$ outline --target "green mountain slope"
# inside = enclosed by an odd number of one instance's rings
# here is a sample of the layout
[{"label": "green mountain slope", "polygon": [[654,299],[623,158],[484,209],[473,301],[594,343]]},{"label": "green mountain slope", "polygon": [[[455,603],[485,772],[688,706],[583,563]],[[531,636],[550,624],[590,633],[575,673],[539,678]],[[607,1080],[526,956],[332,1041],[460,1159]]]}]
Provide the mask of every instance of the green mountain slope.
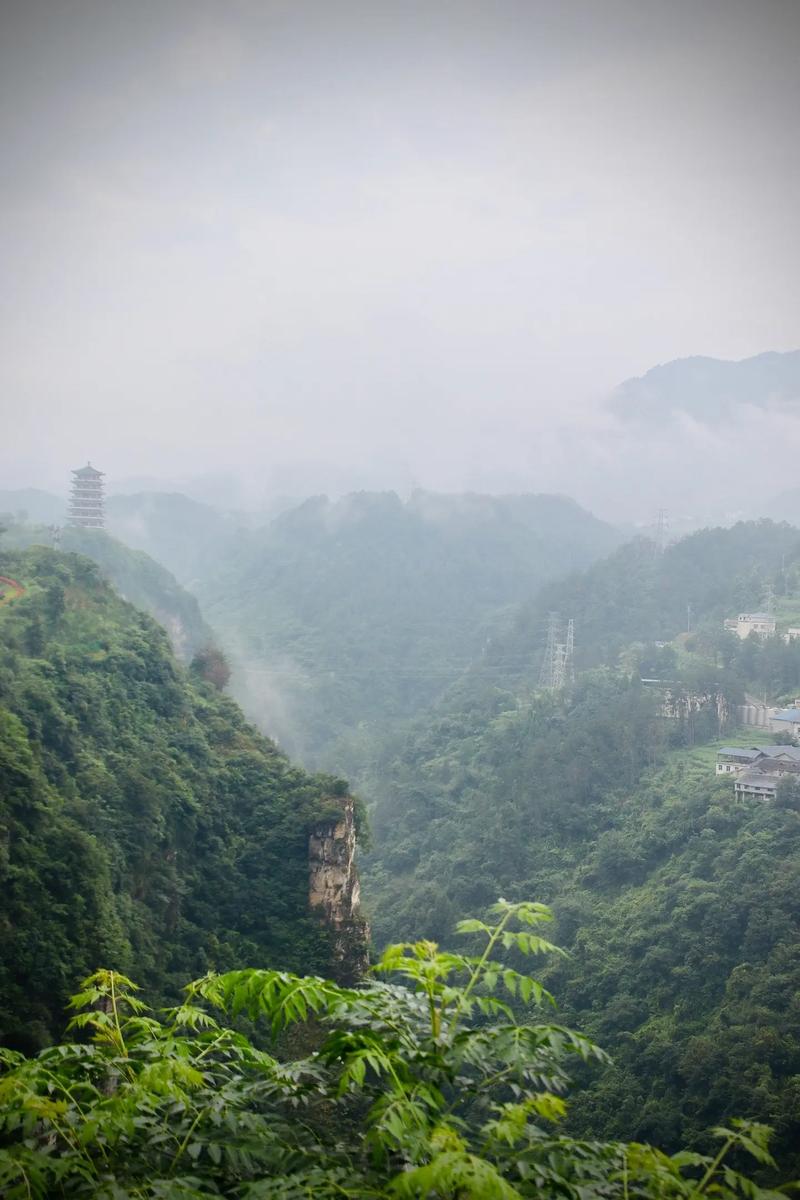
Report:
[{"label": "green mountain slope", "polygon": [[576,1104],[573,1128],[646,1138],[653,1132],[671,1144],[696,1139],[706,1127],[739,1111],[774,1125],[797,1173],[800,1162],[800,787],[789,785],[777,804],[736,798],[730,781],[714,779],[709,761],[683,753],[659,771],[646,774],[637,788],[621,797],[610,825],[554,897],[562,939],[572,955],[551,976],[571,1020],[579,1016],[588,1030],[613,1052],[614,1064]]},{"label": "green mountain slope", "polygon": [[[566,1002],[566,1017],[586,1029],[613,1055],[614,1067],[592,1077],[572,1115],[572,1129],[588,1136],[652,1137],[671,1147],[691,1141],[710,1125],[738,1111],[776,1125],[784,1155],[800,1136],[800,1006],[800,891],[800,790],[777,806],[735,799],[731,781],[715,779],[712,754],[685,747],[687,724],[663,719],[658,696],[619,676],[597,671],[583,677],[573,698],[542,697],[524,706],[495,692],[492,718],[488,722],[485,702],[475,709],[431,717],[383,767],[383,789],[371,819],[376,849],[364,872],[364,888],[378,943],[389,937],[434,936],[448,946],[457,916],[496,895],[547,897],[557,917],[556,939],[571,955],[546,981]],[[707,711],[707,732],[714,731],[714,704]]]},{"label": "green mountain slope", "polygon": [[[573,1128],[591,1135],[651,1137],[674,1146],[697,1137],[701,1129],[738,1111],[778,1125],[786,1154],[800,1133],[797,1080],[800,1075],[799,943],[800,795],[784,794],[777,805],[735,800],[731,782],[715,780],[712,749],[695,747],[730,731],[731,716],[752,680],[800,686],[800,655],[796,644],[743,642],[722,630],[722,616],[757,604],[766,583],[785,589],[777,605],[782,612],[798,584],[798,531],[766,522],[696,534],[658,556],[644,543],[627,546],[582,574],[548,586],[504,636],[498,636],[445,698],[401,735],[376,748],[363,791],[370,800],[374,848],[363,877],[377,941],[432,935],[447,943],[455,919],[498,896],[538,896],[554,904],[558,939],[572,954],[552,977],[557,994],[570,997],[568,1018],[590,1030],[614,1057],[615,1068],[594,1080],[573,1114]],[[546,613],[556,606],[564,616],[575,616],[579,663],[588,664],[571,690],[557,695],[536,691]],[[638,679],[644,668],[669,680],[670,717],[663,712],[667,690],[645,686]],[[681,635],[688,596],[697,626],[691,636]]]},{"label": "green mountain slope", "polygon": [[242,553],[221,563],[202,591],[204,610],[238,669],[234,686],[247,711],[284,744],[307,761],[345,772],[355,770],[374,738],[434,700],[464,671],[494,629],[503,626],[511,609],[548,578],[586,564],[618,542],[616,532],[565,498],[546,496],[507,497],[415,495],[405,504],[393,493],[352,495],[334,504],[321,497],[283,514],[251,539]]},{"label": "green mountain slope", "polygon": [[[121,596],[152,616],[167,630],[174,650],[181,659],[188,662],[198,650],[214,641],[213,633],[202,617],[197,599],[180,585],[168,570],[145,553],[132,549],[103,530],[67,527],[60,530],[60,550],[78,553],[90,558],[99,566],[102,576],[112,584]],[[12,523],[3,535],[3,543],[10,547],[23,548],[36,545],[50,546],[53,534],[44,527]]]},{"label": "green mountain slope", "polygon": [[101,962],[136,975],[155,996],[171,995],[176,981],[214,967],[276,963],[314,971],[330,968],[328,937],[308,912],[308,827],[324,810],[330,781],[305,775],[248,725],[234,703],[177,665],[162,628],[114,593],[87,558],[40,548],[0,553],[0,572],[22,583],[24,594],[0,604],[0,936],[0,1040],[35,1045],[63,1026],[63,1003],[78,980]]},{"label": "green mountain slope", "polygon": [[741,522],[729,529],[705,529],[668,547],[658,556],[652,543],[644,539],[629,543],[585,571],[544,586],[533,602],[521,609],[508,635],[498,638],[486,658],[519,666],[518,673],[507,676],[516,682],[530,681],[541,658],[548,613],[554,611],[575,621],[575,652],[577,668],[616,663],[621,652],[633,642],[645,644],[671,640],[684,631],[708,625],[721,629],[723,619],[742,611],[762,609],[768,585],[779,601],[788,588],[796,587],[800,553],[800,530],[790,525],[762,521]]}]

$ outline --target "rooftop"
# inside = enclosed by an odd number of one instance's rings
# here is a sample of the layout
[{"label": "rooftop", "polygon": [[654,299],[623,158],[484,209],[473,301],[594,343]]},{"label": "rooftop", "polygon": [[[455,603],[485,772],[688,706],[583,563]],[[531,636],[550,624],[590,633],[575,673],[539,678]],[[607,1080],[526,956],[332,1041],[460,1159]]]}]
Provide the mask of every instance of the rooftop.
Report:
[{"label": "rooftop", "polygon": [[769,760],[783,760],[800,765],[800,746],[771,745],[744,747],[728,746],[720,748],[717,752],[718,759],[725,756],[744,761],[754,762],[761,758]]},{"label": "rooftop", "polygon": [[763,753],[770,758],[783,758],[795,762],[800,763],[800,747],[775,745],[763,748]]},{"label": "rooftop", "polygon": [[87,463],[84,467],[72,470],[72,474],[82,478],[99,478],[103,476],[104,472],[98,470],[92,466],[90,462],[87,461]]},{"label": "rooftop", "polygon": [[750,786],[756,788],[776,788],[782,777],[777,775],[771,775],[764,772],[754,771],[744,771],[735,779],[735,788],[740,789],[743,787]]},{"label": "rooftop", "polygon": [[796,722],[800,723],[800,708],[795,707],[782,710],[774,714],[772,719],[790,722]]}]

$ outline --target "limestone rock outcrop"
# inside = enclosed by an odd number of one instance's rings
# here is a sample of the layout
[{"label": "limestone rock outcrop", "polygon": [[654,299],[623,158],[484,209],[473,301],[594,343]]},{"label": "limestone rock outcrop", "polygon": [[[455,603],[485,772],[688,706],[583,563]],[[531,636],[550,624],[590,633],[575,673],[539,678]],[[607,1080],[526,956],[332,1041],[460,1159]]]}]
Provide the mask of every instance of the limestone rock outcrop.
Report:
[{"label": "limestone rock outcrop", "polygon": [[355,859],[357,842],[353,799],[350,795],[330,798],[339,811],[329,819],[312,827],[309,839],[309,904],[320,916],[331,932],[333,941],[334,970],[339,983],[353,983],[363,975],[368,965],[369,927],[359,910],[360,888]]}]

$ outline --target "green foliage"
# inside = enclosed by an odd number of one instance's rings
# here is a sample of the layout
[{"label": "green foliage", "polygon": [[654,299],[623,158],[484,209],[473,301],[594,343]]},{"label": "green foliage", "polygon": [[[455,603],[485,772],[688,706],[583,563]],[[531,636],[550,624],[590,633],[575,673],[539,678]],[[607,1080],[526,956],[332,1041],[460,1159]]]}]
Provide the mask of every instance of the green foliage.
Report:
[{"label": "green foliage", "polygon": [[781,1155],[796,1168],[800,1129],[797,1078],[800,1073],[800,977],[798,889],[800,885],[800,825],[797,809],[735,798],[730,782],[692,771],[680,757],[663,770],[647,777],[622,803],[610,829],[601,836],[577,868],[563,874],[555,903],[560,931],[572,955],[548,975],[549,984],[569,991],[568,1014],[609,1047],[615,1066],[580,1099],[572,1115],[573,1128],[617,1136],[621,1129],[673,1145],[697,1140],[704,1128],[738,1110],[775,1126]]},{"label": "green foliage", "polygon": [[[532,997],[545,995],[529,974],[513,972],[495,955],[503,945],[525,955],[553,949],[537,930],[551,915],[539,904],[498,902],[485,921],[464,921],[460,929],[477,943],[474,954],[443,953],[431,942],[390,946],[375,968],[391,979],[348,990],[322,979],[262,969],[206,975],[185,988],[183,1003],[157,1016],[143,1004],[129,978],[103,970],[86,977],[72,1003],[71,1031],[85,1039],[48,1048],[32,1059],[4,1051],[0,1090],[0,1187],[10,1200],[56,1197],[159,1197],[388,1198],[507,1200],[523,1197],[678,1200],[778,1198],[741,1173],[734,1154],[770,1169],[769,1130],[756,1123],[732,1120],[713,1134],[722,1143],[715,1155],[684,1152],[669,1156],[648,1145],[576,1141],[560,1132],[570,1063],[605,1062],[605,1056],[586,1037],[542,1019],[535,1005],[518,1021],[497,991],[516,996],[525,980]],[[314,1048],[304,1058],[287,1060],[259,1049],[237,1028],[243,1014],[281,1036],[295,1026],[314,1034]]]},{"label": "green foliage", "polygon": [[194,673],[185,673],[172,657],[165,632],[104,585],[96,565],[84,558],[35,547],[27,552],[4,552],[1,572],[25,582],[25,594],[0,608],[0,973],[0,1033],[7,1044],[38,1047],[60,1030],[64,1003],[77,981],[100,960],[137,975],[155,998],[174,995],[185,977],[246,962],[281,962],[295,969],[325,970],[331,965],[328,937],[308,912],[308,831],[326,807],[327,783],[292,767],[275,746],[249,726],[236,706]]},{"label": "green foliage", "polygon": [[618,677],[588,674],[575,697],[541,698],[524,707],[503,707],[487,722],[484,712],[447,713],[426,722],[385,767],[380,799],[370,816],[376,848],[361,874],[377,938],[414,937],[427,926],[443,941],[455,911],[484,903],[488,887],[514,898],[539,886],[552,894],[559,939],[571,956],[546,970],[546,981],[568,997],[567,1016],[610,1050],[615,1065],[582,1091],[570,1115],[570,1129],[585,1136],[632,1136],[676,1147],[696,1142],[703,1130],[736,1110],[775,1126],[781,1153],[787,1159],[800,1143],[800,955],[800,807],[793,782],[781,787],[776,805],[735,797],[731,781],[713,776],[713,754],[670,748],[668,737],[681,729],[658,716],[656,696]]},{"label": "green foliage", "polygon": [[539,646],[546,615],[552,609],[575,619],[577,664],[581,668],[616,664],[621,652],[633,643],[669,642],[687,629],[687,605],[691,605],[692,629],[705,620],[711,623],[727,646],[735,648],[735,641],[723,637],[722,620],[743,611],[763,608],[764,588],[800,558],[800,533],[791,526],[765,520],[740,523],[730,529],[705,529],[668,547],[662,555],[655,554],[653,544],[644,539],[631,542],[582,573],[545,586],[532,604],[522,611],[508,636],[499,640],[493,651],[501,661],[510,659],[525,645]]},{"label": "green foliage", "polygon": [[211,684],[219,691],[223,691],[230,681],[231,671],[227,659],[221,650],[212,644],[202,648],[194,657],[189,668],[200,678]]},{"label": "green foliage", "polygon": [[[483,904],[498,891],[513,898],[541,889],[553,897],[559,938],[572,955],[545,974],[569,996],[568,1018],[608,1046],[615,1066],[583,1090],[568,1119],[575,1134],[654,1139],[673,1148],[698,1141],[704,1129],[738,1111],[775,1126],[780,1152],[800,1172],[800,1021],[799,807],[794,783],[782,785],[775,806],[734,797],[731,781],[713,777],[713,754],[693,749],[725,733],[724,713],[734,711],[748,681],[763,679],[784,690],[794,678],[797,645],[732,638],[722,628],[722,616],[758,606],[764,583],[783,567],[790,578],[798,531],[766,522],[697,534],[656,557],[645,543],[625,548],[577,578],[549,588],[442,701],[399,737],[380,746],[358,788],[368,797],[375,849],[361,875],[377,938],[415,937],[426,928],[442,941],[457,913]],[[574,689],[556,697],[535,693],[544,618],[550,607],[575,617],[582,662],[604,664],[581,673]],[[666,646],[654,644],[685,629],[687,599],[698,623],[690,648],[684,635]],[[640,674],[668,681],[663,688],[641,687]],[[504,674],[483,675],[482,662],[504,668]]]},{"label": "green foliage", "polygon": [[[175,652],[184,661],[188,662],[194,654],[212,641],[211,632],[201,616],[197,600],[179,584],[167,569],[141,551],[132,549],[100,529],[66,527],[61,530],[61,550],[86,556],[98,565],[102,577],[110,582],[123,597],[153,617],[167,629]],[[24,524],[14,524],[4,539],[5,545],[20,549],[32,546],[51,546],[52,532],[49,528]]]},{"label": "green foliage", "polygon": [[800,638],[785,642],[781,634],[763,639],[755,635],[743,639],[714,625],[706,624],[698,630],[689,649],[711,661],[723,664],[729,675],[739,679],[743,687],[776,700],[782,697],[790,699],[800,690]]},{"label": "green foliage", "polygon": [[493,892],[521,895],[539,881],[556,886],[608,826],[618,793],[635,786],[643,771],[664,755],[670,737],[682,732],[660,715],[661,698],[638,684],[603,671],[584,676],[575,695],[540,694],[522,705],[503,695],[473,696],[471,708],[445,710],[418,725],[394,759],[382,764],[381,777],[371,780],[366,792],[379,795],[370,817],[377,851],[367,863],[365,876],[377,937],[412,936],[432,920],[435,936],[443,938],[457,911],[485,904]]}]

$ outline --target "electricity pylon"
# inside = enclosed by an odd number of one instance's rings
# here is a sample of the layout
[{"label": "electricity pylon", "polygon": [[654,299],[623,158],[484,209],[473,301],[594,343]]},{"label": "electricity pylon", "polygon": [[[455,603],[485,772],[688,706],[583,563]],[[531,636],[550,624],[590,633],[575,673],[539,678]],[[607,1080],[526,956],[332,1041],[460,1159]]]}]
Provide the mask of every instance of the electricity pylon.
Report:
[{"label": "electricity pylon", "polygon": [[569,618],[565,640],[561,640],[561,623],[559,614],[551,612],[548,617],[546,642],[539,679],[539,687],[553,690],[562,688],[574,680],[574,620]]}]

